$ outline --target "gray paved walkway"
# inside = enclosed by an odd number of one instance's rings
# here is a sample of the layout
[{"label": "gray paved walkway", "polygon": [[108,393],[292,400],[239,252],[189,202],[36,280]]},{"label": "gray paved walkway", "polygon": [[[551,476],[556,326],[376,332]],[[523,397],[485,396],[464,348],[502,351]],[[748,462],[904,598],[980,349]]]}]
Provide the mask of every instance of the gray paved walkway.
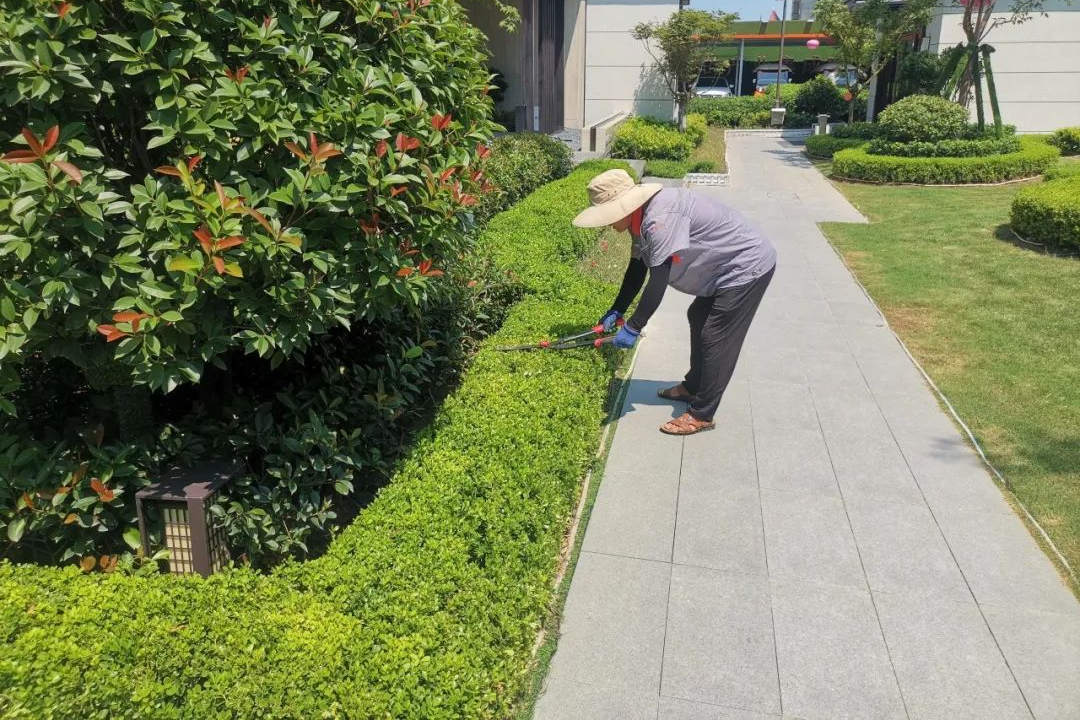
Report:
[{"label": "gray paved walkway", "polygon": [[672,294],[648,328],[568,598],[559,644],[536,714],[536,719],[691,720],[786,718],[1080,719],[1080,607],[946,416],[919,375],[815,225],[816,220],[863,220],[790,144],[776,138],[737,137],[728,151],[734,185],[712,191],[759,221],[779,244],[780,266],[747,343],[735,379],[721,406],[717,430],[683,440],[660,435],[656,428],[677,409],[655,397],[656,389],[681,379],[688,345],[684,296]]}]

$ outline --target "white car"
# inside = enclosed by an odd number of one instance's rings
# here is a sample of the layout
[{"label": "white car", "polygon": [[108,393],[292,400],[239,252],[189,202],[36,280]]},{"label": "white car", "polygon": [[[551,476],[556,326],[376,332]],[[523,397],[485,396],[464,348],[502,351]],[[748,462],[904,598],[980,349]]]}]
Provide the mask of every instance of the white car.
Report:
[{"label": "white car", "polygon": [[729,97],[733,94],[726,78],[711,76],[700,76],[696,84],[694,92],[696,97]]}]

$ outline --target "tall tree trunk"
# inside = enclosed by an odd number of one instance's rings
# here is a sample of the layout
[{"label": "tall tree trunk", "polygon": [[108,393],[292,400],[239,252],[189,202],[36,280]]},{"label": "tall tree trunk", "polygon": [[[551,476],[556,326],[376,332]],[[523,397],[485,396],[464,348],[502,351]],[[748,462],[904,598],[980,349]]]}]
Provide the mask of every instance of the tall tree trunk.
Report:
[{"label": "tall tree trunk", "polygon": [[994,122],[996,134],[1000,136],[1003,131],[1003,126],[990,59],[990,55],[993,50],[989,45],[983,45],[981,50],[982,52],[983,64]]}]

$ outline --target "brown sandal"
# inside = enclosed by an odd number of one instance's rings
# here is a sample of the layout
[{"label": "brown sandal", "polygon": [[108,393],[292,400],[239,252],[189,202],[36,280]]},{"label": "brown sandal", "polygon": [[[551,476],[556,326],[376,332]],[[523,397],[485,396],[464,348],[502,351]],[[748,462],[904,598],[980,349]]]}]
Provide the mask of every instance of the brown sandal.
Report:
[{"label": "brown sandal", "polygon": [[682,383],[675,386],[660,390],[657,394],[661,398],[669,400],[687,402],[691,400],[693,396],[684,390]]},{"label": "brown sandal", "polygon": [[699,432],[710,430],[715,428],[715,423],[710,421],[704,421],[696,418],[689,413],[684,414],[666,423],[659,428],[664,434],[683,436],[695,434]]}]

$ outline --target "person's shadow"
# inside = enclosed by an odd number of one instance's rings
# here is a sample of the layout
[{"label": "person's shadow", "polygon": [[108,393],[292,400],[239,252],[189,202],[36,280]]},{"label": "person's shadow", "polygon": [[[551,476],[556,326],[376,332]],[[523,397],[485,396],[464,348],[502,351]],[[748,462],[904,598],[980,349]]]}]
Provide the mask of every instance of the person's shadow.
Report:
[{"label": "person's shadow", "polygon": [[635,406],[646,405],[650,406],[661,405],[671,407],[671,417],[676,418],[683,414],[688,406],[686,402],[669,400],[659,397],[657,393],[661,390],[678,384],[682,378],[676,378],[669,380],[648,380],[635,378],[630,380],[625,401],[618,411],[619,420],[625,415],[634,411]]}]

